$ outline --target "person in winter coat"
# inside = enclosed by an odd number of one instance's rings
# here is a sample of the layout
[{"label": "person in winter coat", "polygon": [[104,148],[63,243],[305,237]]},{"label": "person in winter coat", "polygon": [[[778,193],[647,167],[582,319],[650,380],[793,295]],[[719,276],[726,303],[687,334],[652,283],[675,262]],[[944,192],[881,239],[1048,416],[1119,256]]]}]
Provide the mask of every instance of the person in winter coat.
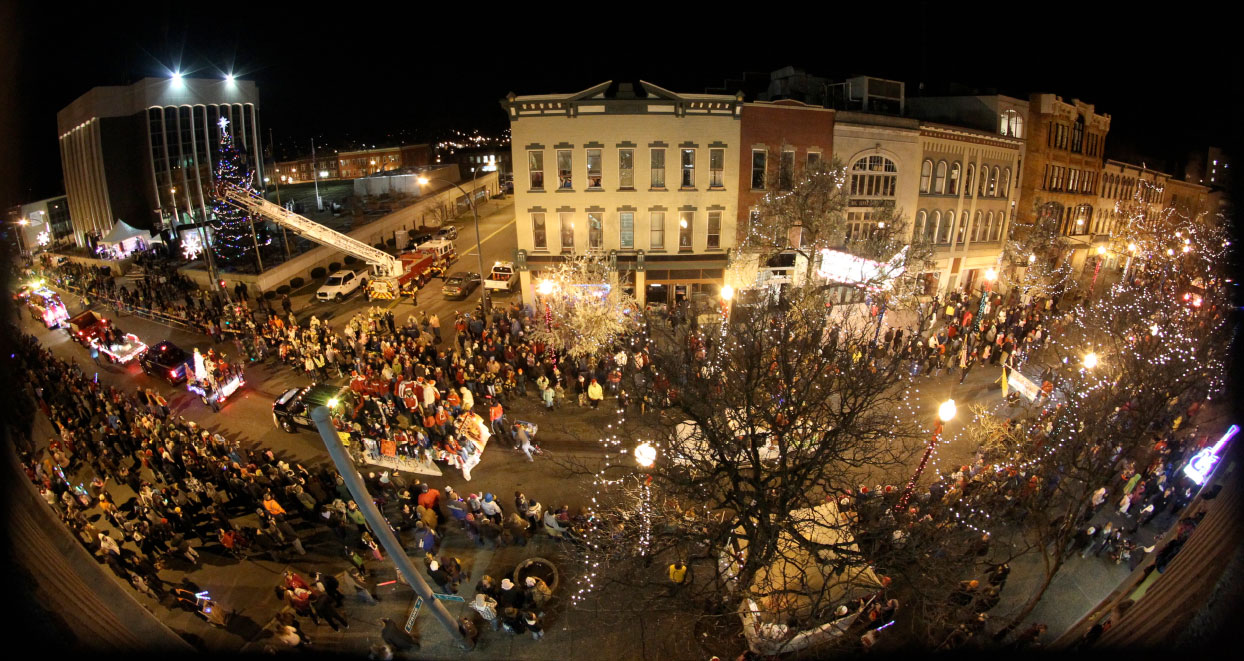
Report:
[{"label": "person in winter coat", "polygon": [[406,652],[419,649],[420,646],[419,639],[415,636],[404,631],[404,629],[389,618],[380,618],[380,624],[382,625],[381,636],[385,643],[398,652]]},{"label": "person in winter coat", "polygon": [[500,622],[497,611],[498,602],[488,595],[482,592],[478,592],[475,596],[475,600],[471,602],[470,607],[478,613],[486,621],[490,624],[491,628],[495,631],[500,628]]},{"label": "person in winter coat", "polygon": [[587,395],[593,409],[597,408],[604,398],[603,389],[596,379],[592,379],[587,388]]}]

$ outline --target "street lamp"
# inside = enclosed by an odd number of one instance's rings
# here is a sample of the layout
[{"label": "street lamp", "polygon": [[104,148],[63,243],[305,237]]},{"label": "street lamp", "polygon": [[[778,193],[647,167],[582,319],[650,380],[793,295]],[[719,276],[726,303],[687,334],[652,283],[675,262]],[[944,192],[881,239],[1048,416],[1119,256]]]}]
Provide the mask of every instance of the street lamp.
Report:
[{"label": "street lamp", "polygon": [[637,464],[644,469],[650,468],[654,465],[657,453],[657,449],[647,442],[643,442],[634,449],[634,454]]},{"label": "street lamp", "polygon": [[907,484],[903,494],[896,506],[896,511],[903,511],[912,494],[916,483],[923,472],[940,438],[944,424],[954,418],[957,412],[957,408],[954,399],[948,399],[938,406],[938,420],[934,425],[932,438],[925,451],[915,472]]},{"label": "street lamp", "polygon": [[1095,289],[1095,283],[1101,268],[1107,250],[1104,245],[1099,245],[1096,250],[1098,256],[1094,272],[1094,275],[1090,285],[1089,297],[1091,298]]},{"label": "street lamp", "polygon": [[[551,324],[552,316],[550,307],[548,297],[558,290],[558,286],[556,282],[550,279],[543,279],[538,284],[536,288],[537,293],[543,298],[546,326],[546,331],[551,335]],[[553,357],[553,343],[550,341],[546,346],[546,354],[550,361]]]},{"label": "street lamp", "polygon": [[21,218],[15,223],[21,227],[17,232],[19,253],[24,255],[26,251],[25,244],[25,238],[24,236],[26,228],[29,224],[29,220],[25,218]]},{"label": "street lamp", "polygon": [[1083,364],[1086,369],[1092,369],[1099,364],[1099,358],[1095,352],[1090,352],[1084,356],[1083,360]]},{"label": "street lamp", "polygon": [[[416,179],[420,186],[427,185],[430,181],[435,180],[450,184],[464,195],[467,199],[473,215],[477,247],[476,248],[479,272],[481,278],[486,278],[482,256],[482,242],[480,238],[479,217],[473,193],[469,194],[456,183],[441,178],[421,176]],[[486,286],[481,286],[481,304],[485,314],[491,313],[491,304],[489,291]],[[474,189],[475,176],[473,175],[472,181]]]},{"label": "street lamp", "polygon": [[727,284],[721,288],[720,293],[722,309],[722,313],[724,320],[728,322],[730,313],[732,309],[732,305],[731,305],[735,292],[734,288],[731,285]]}]

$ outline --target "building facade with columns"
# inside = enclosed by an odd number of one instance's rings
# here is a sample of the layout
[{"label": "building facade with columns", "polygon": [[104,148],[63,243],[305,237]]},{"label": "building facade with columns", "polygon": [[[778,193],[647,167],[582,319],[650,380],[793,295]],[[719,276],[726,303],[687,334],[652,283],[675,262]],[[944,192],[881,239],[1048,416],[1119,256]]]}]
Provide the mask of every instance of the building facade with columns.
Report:
[{"label": "building facade with columns", "polygon": [[145,78],[131,85],[95,87],[57,113],[61,160],[75,243],[85,247],[93,237],[105,236],[119,219],[136,228],[157,231],[174,223],[197,222],[209,216],[214,166],[218,159],[222,117],[243,160],[253,169],[261,182],[263,177],[258,118],[259,94],[254,81],[186,78]]},{"label": "building facade with columns", "polygon": [[932,245],[935,270],[927,273],[925,293],[930,295],[952,291],[980,288],[986,269],[997,267],[1019,197],[1019,178],[1023,142],[1021,138],[1000,135],[995,131],[984,131],[923,121],[920,125],[920,140],[923,159],[919,167],[918,202],[912,223],[913,237]]},{"label": "building facade with columns", "polygon": [[518,265],[524,302],[533,302],[533,284],[542,269],[550,268],[569,255],[592,253],[607,256],[614,269],[614,284],[632,292],[640,302],[670,303],[718,292],[736,238],[742,99],[733,95],[679,94],[646,82],[620,83],[608,81],[574,94],[510,95],[501,103],[511,122]]}]

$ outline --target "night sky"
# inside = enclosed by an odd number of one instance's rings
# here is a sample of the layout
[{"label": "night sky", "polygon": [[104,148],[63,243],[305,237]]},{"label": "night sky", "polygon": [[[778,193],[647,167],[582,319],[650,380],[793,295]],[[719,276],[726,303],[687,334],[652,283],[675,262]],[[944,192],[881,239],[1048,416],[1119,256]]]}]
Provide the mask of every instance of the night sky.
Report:
[{"label": "night sky", "polygon": [[1228,19],[1181,2],[1182,17],[1144,15],[1113,3],[1108,10],[1061,9],[1057,18],[999,14],[1000,3],[895,4],[876,17],[835,14],[805,17],[771,3],[754,6],[772,12],[771,26],[755,17],[725,16],[727,5],[686,13],[684,21],[667,11],[608,17],[609,30],[601,31],[594,11],[561,5],[564,14],[581,16],[585,24],[531,23],[520,5],[438,16],[422,2],[419,10],[389,9],[378,3],[351,4],[281,3],[281,9],[253,9],[245,2],[205,14],[200,8],[223,5],[167,3],[139,8],[135,3],[97,3],[79,10],[50,1],[0,6],[0,54],[13,55],[0,69],[0,92],[21,102],[0,110],[0,131],[14,134],[2,173],[4,197],[27,202],[63,192],[55,131],[55,112],[95,85],[128,84],[144,76],[166,76],[176,66],[189,76],[222,76],[227,69],[260,85],[262,127],[274,131],[280,156],[292,142],[304,149],[313,135],[319,144],[380,143],[404,134],[409,141],[433,139],[451,128],[495,133],[507,125],[498,102],[508,91],[525,94],[577,91],[608,79],[651,81],[675,91],[701,92],[745,71],[768,72],[791,64],[817,75],[862,74],[905,80],[912,97],[920,80],[932,91],[951,82],[1022,96],[1038,90],[1084,99],[1114,117],[1106,155],[1123,155],[1122,148],[1157,159],[1210,144],[1229,146],[1239,142],[1239,122],[1240,60],[1234,41],[1219,36]]}]

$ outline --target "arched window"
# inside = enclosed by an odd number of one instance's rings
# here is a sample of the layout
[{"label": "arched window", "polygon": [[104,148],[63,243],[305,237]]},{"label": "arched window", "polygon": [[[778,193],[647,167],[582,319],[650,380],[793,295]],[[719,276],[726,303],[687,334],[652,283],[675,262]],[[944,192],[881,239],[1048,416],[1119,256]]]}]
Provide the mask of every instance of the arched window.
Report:
[{"label": "arched window", "polygon": [[1000,135],[1018,138],[1023,138],[1023,122],[1022,117],[1016,110],[1005,110],[1000,116]]},{"label": "arched window", "polygon": [[969,163],[967,167],[966,174],[964,181],[964,192],[966,196],[971,197],[974,193],[975,169],[975,165]]},{"label": "arched window", "polygon": [[931,191],[931,184],[933,165],[931,160],[925,160],[922,164],[920,178],[920,186],[919,193],[926,194]]},{"label": "arched window", "polygon": [[942,244],[949,243],[951,229],[950,227],[953,223],[953,213],[945,214],[939,211],[934,211],[933,214],[934,223],[937,229],[937,242]]},{"label": "arched window", "polygon": [[971,240],[974,242],[980,241],[981,230],[982,230],[984,223],[984,216],[982,211],[978,210],[975,217],[975,222],[971,229]]},{"label": "arched window", "polygon": [[1001,238],[1001,232],[1006,219],[1006,213],[1003,211],[998,211],[991,226],[991,236],[990,240],[997,241]]},{"label": "arched window", "polygon": [[994,166],[992,170],[989,193],[991,197],[997,197],[999,194],[999,182],[1001,169],[997,166]]},{"label": "arched window", "polygon": [[[987,214],[986,230],[982,234],[981,241],[989,241],[993,235],[994,231],[995,216],[995,212],[991,211]],[[1001,217],[1001,213],[999,212],[998,216]]]},{"label": "arched window", "polygon": [[988,196],[990,172],[988,166],[983,165],[980,169],[978,177],[979,179],[979,196],[982,197]]},{"label": "arched window", "polygon": [[955,162],[950,166],[950,170],[946,193],[950,195],[958,195],[961,172],[961,165],[959,162]]},{"label": "arched window", "polygon": [[897,167],[893,161],[881,155],[872,155],[858,158],[851,167],[850,193],[852,197],[877,199],[893,198],[896,191]]},{"label": "arched window", "polygon": [[955,234],[955,241],[956,245],[962,245],[965,241],[967,228],[970,223],[970,216],[968,211],[964,210],[961,214],[957,230]]},{"label": "arched window", "polygon": [[1008,167],[1003,170],[1003,175],[1001,192],[1001,196],[1004,197],[1009,198],[1009,190],[1011,175],[1011,169]]},{"label": "arched window", "polygon": [[924,236],[926,231],[927,219],[927,213],[923,210],[919,210],[916,216],[913,235],[913,240]]},{"label": "arched window", "polygon": [[1012,111],[1013,115],[1012,131],[1011,136],[1017,138],[1024,138],[1024,120],[1022,115],[1016,111]]},{"label": "arched window", "polygon": [[939,161],[936,166],[934,175],[933,186],[933,193],[938,194],[945,194],[946,177],[947,173],[947,165],[945,161]]}]

